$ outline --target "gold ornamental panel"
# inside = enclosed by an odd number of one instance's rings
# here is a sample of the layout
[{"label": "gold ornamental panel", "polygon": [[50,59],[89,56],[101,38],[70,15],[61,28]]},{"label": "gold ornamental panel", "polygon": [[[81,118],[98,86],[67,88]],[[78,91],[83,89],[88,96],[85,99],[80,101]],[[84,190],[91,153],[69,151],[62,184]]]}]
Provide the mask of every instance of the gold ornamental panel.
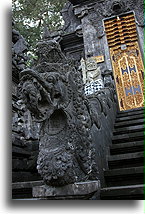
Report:
[{"label": "gold ornamental panel", "polygon": [[[112,64],[117,93],[119,106],[121,111],[126,110],[142,107],[144,106],[144,68],[142,59],[139,46],[138,44],[138,40],[135,22],[134,13],[129,13],[131,14],[127,14],[111,18],[110,20],[106,20],[104,21],[110,53]],[[111,26],[112,23],[112,28]]]}]

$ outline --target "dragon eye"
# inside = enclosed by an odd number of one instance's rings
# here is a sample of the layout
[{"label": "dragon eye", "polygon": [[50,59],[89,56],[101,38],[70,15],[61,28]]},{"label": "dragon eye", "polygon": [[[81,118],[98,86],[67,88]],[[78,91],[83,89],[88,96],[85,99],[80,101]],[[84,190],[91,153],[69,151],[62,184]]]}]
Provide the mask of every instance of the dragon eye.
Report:
[{"label": "dragon eye", "polygon": [[54,82],[54,78],[51,76],[50,75],[47,79],[48,82],[53,83]]}]

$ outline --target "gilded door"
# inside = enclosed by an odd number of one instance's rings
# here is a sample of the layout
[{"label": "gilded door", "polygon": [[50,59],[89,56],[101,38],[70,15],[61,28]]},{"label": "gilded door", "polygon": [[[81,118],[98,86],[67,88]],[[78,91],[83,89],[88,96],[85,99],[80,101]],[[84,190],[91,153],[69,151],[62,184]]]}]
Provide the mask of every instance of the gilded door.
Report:
[{"label": "gilded door", "polygon": [[142,107],[144,104],[144,68],[141,55],[139,46],[134,15],[132,12],[127,14],[111,18],[104,21],[106,34],[107,34],[107,38],[109,47],[113,70],[116,87],[119,105],[121,111],[131,109]]}]

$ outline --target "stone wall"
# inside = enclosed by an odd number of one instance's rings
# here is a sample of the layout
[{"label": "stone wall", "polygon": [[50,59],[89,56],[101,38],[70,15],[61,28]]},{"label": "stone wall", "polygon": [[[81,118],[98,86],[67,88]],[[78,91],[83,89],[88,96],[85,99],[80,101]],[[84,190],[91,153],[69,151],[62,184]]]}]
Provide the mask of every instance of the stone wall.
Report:
[{"label": "stone wall", "polygon": [[28,44],[23,37],[19,32],[20,31],[15,30],[13,21],[12,38],[12,172],[12,182],[21,181],[36,180],[41,179],[37,172],[36,167],[36,163],[38,152],[39,127],[37,123],[33,121],[29,110],[25,108],[25,106],[19,98],[18,93],[19,75],[22,70],[26,67],[27,59]]},{"label": "stone wall", "polygon": [[[103,56],[105,60],[99,63],[102,70],[112,70],[112,66],[111,64],[109,51],[108,47],[107,40],[104,28],[103,21],[105,19],[112,16],[117,15],[131,11],[134,11],[136,19],[136,23],[137,27],[139,40],[142,53],[143,53],[143,29],[144,25],[143,6],[143,1],[131,0],[99,0],[93,1],[89,0],[85,1],[85,0],[80,1],[74,0],[68,2],[62,12],[65,23],[64,28],[64,33],[68,35],[72,33],[83,38],[83,45],[84,47],[80,56],[84,56],[86,58],[92,56]],[[65,35],[62,40],[62,42],[65,41]],[[72,44],[68,44],[68,48]],[[74,57],[75,56],[75,52],[73,52]],[[78,53],[77,48],[76,47],[76,51]]]},{"label": "stone wall", "polygon": [[105,87],[105,88],[97,92],[93,95],[88,96],[88,99],[91,106],[92,104],[93,112],[98,114],[100,125],[99,127],[93,126],[92,129],[93,141],[95,146],[96,152],[95,158],[98,165],[99,172],[101,184],[101,186],[105,186],[104,179],[104,171],[108,168],[108,164],[107,160],[109,152],[109,148],[112,143],[112,136],[114,124],[116,117],[116,115],[118,108],[116,100],[116,96],[113,90],[109,88]]}]

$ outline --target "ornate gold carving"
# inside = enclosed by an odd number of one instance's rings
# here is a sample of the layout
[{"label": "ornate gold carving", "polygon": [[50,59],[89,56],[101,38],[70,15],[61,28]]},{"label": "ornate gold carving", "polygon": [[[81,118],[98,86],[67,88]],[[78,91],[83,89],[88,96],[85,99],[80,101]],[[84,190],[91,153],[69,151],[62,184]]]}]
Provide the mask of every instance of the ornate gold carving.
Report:
[{"label": "ornate gold carving", "polygon": [[120,110],[126,110],[141,107],[144,105],[144,98],[143,94],[144,90],[144,68],[138,42],[136,27],[134,15],[133,12],[129,14],[122,15],[119,17],[114,17],[109,20],[104,21],[107,38],[110,51],[111,58],[114,74],[114,76],[118,98]]},{"label": "ornate gold carving", "polygon": [[101,56],[97,56],[93,57],[96,61],[98,63],[104,62],[104,56],[102,54]]}]

